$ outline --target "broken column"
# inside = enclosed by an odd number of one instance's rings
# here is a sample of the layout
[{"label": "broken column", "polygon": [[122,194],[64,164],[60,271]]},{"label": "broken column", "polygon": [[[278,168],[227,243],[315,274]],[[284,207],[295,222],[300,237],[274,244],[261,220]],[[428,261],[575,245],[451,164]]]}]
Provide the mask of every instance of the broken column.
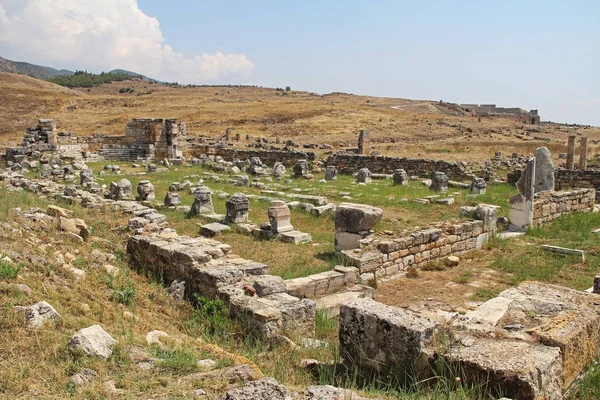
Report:
[{"label": "broken column", "polygon": [[203,213],[210,213],[214,212],[214,209],[212,201],[212,194],[209,188],[205,186],[199,186],[194,192],[194,201],[191,208],[192,214],[197,215]]},{"label": "broken column", "polygon": [[555,186],[554,167],[550,151],[545,147],[536,148],[534,159],[535,158],[534,192],[535,193],[548,190],[553,191]]},{"label": "broken column", "polygon": [[283,176],[285,173],[286,169],[284,165],[280,162],[275,162],[273,169],[273,174],[274,176],[279,178]]},{"label": "broken column", "polygon": [[225,141],[229,141],[230,139],[231,134],[232,130],[232,128],[226,128],[225,135]]},{"label": "broken column", "polygon": [[587,162],[588,142],[588,138],[587,136],[585,137],[581,137],[580,142],[580,152],[579,165],[579,169],[583,171],[587,169]]},{"label": "broken column", "polygon": [[336,208],[335,231],[335,250],[339,251],[356,249],[360,247],[359,240],[363,239],[371,234],[371,229],[383,218],[383,211],[379,208],[373,207],[368,205],[349,203],[342,203]]},{"label": "broken column", "polygon": [[181,197],[179,193],[173,192],[167,192],[167,193],[164,200],[164,205],[168,207],[172,207],[179,206],[181,203]]},{"label": "broken column", "polygon": [[432,182],[430,188],[431,190],[439,192],[447,192],[448,188],[448,183],[449,179],[444,172],[441,172],[437,171],[433,173],[432,178]]},{"label": "broken column", "polygon": [[140,200],[145,201],[154,201],[155,199],[154,185],[148,180],[143,180],[138,183],[137,188],[137,192],[140,198]]},{"label": "broken column", "polygon": [[369,152],[369,131],[367,130],[360,130],[358,142],[358,154],[368,154]]},{"label": "broken column", "polygon": [[327,166],[325,169],[325,180],[329,181],[338,179],[337,178],[337,168],[334,166]]},{"label": "broken column", "polygon": [[130,181],[124,178],[117,183],[111,182],[109,193],[109,198],[116,200],[124,200],[133,198],[132,191],[132,185]]},{"label": "broken column", "polygon": [[297,177],[302,177],[308,174],[308,165],[307,161],[303,159],[299,159],[294,166],[294,176]]},{"label": "broken column", "polygon": [[477,177],[473,177],[470,188],[470,192],[473,194],[485,194],[486,192],[487,185],[486,181],[482,178]]},{"label": "broken column", "polygon": [[82,169],[80,173],[80,185],[84,187],[86,187],[94,182],[93,174],[92,170],[88,169]]},{"label": "broken column", "polygon": [[371,178],[372,174],[368,168],[363,168],[358,171],[358,172],[356,176],[356,182],[359,183],[364,183],[366,184],[371,182]]},{"label": "broken column", "polygon": [[291,214],[290,210],[284,201],[280,200],[275,200],[270,202],[270,205],[268,209],[268,214],[269,220],[271,227],[272,232],[277,234],[294,230],[291,224]]},{"label": "broken column", "polygon": [[251,157],[250,160],[250,165],[248,171],[250,174],[255,175],[263,173],[263,164],[259,157]]},{"label": "broken column", "polygon": [[249,200],[243,193],[238,193],[231,196],[226,202],[226,221],[229,223],[238,224],[247,222],[248,218],[249,210]]},{"label": "broken column", "polygon": [[569,135],[568,140],[567,160],[566,161],[566,169],[570,170],[574,169],[575,146],[576,136],[574,135]]},{"label": "broken column", "polygon": [[509,228],[512,231],[526,231],[533,222],[534,191],[535,161],[534,157],[529,159],[525,168],[522,173],[521,178],[518,180],[516,185],[520,193],[508,199],[510,203],[509,218],[510,223]]},{"label": "broken column", "polygon": [[405,170],[403,169],[396,169],[393,175],[393,179],[394,185],[408,185],[408,176]]}]

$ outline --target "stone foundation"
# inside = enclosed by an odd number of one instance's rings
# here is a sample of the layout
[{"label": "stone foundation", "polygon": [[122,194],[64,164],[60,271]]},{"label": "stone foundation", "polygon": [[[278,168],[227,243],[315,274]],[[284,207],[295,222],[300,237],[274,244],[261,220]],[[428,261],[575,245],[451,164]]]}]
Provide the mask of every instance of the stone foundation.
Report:
[{"label": "stone foundation", "polygon": [[553,192],[551,191],[541,192],[535,195],[533,209],[533,221],[532,226],[537,227],[547,225],[555,219],[565,215],[577,212],[592,212],[594,208],[596,193],[596,189],[579,189],[567,192]]}]

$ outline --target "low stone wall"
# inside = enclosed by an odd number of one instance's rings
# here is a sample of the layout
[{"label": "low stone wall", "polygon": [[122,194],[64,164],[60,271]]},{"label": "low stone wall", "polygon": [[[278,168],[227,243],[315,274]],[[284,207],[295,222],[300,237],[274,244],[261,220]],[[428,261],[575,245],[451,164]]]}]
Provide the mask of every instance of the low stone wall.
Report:
[{"label": "low stone wall", "polygon": [[552,222],[553,220],[562,216],[576,212],[592,212],[594,208],[596,193],[596,189],[579,189],[574,191],[558,192],[548,191],[537,193],[534,199],[533,220],[532,225],[535,227],[543,226]]},{"label": "low stone wall", "polygon": [[370,237],[362,241],[361,249],[341,251],[345,256],[347,265],[357,267],[361,278],[365,281],[384,278],[391,279],[404,275],[409,267],[419,268],[451,255],[459,255],[482,247],[489,236],[489,229],[481,220],[471,220],[457,223],[444,223],[433,225],[425,229],[418,230],[399,237],[382,236]]},{"label": "low stone wall", "polygon": [[335,153],[323,161],[326,166],[335,166],[340,173],[351,174],[358,171],[362,168],[367,168],[373,173],[382,173],[391,174],[397,169],[404,169],[408,175],[425,176],[430,176],[434,171],[444,172],[451,180],[463,180],[470,179],[466,168],[466,164],[440,160],[418,159],[390,157],[384,156],[372,156],[343,153]]},{"label": "low stone wall", "polygon": [[592,188],[596,189],[596,200],[600,200],[600,170],[578,170],[556,169],[554,174],[555,176],[555,185],[557,190],[566,190],[574,188]]},{"label": "low stone wall", "polygon": [[357,283],[358,268],[352,267],[336,266],[332,271],[328,271],[321,273],[299,278],[290,279],[285,281],[287,293],[298,298],[306,298],[313,299],[341,291],[346,287],[352,286]]},{"label": "low stone wall", "polygon": [[318,155],[313,152],[274,150],[243,150],[230,147],[212,145],[195,143],[188,144],[188,151],[186,156],[195,157],[199,157],[202,155],[209,155],[220,156],[227,161],[231,161],[237,158],[241,160],[245,160],[254,157],[258,157],[265,164],[271,166],[276,162],[280,162],[287,166],[294,166],[297,160],[304,159],[310,161],[318,160]]}]

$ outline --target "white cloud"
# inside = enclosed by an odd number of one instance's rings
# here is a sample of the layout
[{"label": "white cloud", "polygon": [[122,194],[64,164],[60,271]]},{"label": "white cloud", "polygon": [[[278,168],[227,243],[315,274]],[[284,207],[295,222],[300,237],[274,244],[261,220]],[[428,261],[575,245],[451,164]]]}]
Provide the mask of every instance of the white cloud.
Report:
[{"label": "white cloud", "polygon": [[243,54],[204,53],[190,58],[173,50],[163,37],[158,20],[143,13],[135,0],[0,0],[0,56],[46,65],[99,71],[121,68],[141,73],[162,80],[186,83],[209,83],[225,78],[238,82],[248,81],[255,65]]}]

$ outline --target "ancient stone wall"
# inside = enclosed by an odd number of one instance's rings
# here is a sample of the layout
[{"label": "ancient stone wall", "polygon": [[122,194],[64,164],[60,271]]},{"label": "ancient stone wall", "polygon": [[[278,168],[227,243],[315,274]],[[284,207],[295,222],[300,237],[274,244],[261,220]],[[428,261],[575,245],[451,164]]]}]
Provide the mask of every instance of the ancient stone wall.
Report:
[{"label": "ancient stone wall", "polygon": [[408,175],[414,175],[423,177],[429,176],[435,171],[444,172],[451,180],[463,180],[470,179],[466,168],[466,164],[439,160],[401,158],[384,156],[371,156],[342,153],[335,153],[323,161],[326,166],[335,166],[340,173],[350,174],[358,171],[363,168],[367,168],[374,173],[381,173],[392,174],[397,169],[404,169]]},{"label": "ancient stone wall", "polygon": [[408,233],[399,237],[383,236],[371,237],[362,241],[360,249],[342,251],[345,256],[347,265],[357,267],[361,278],[365,281],[382,278],[391,279],[404,275],[409,267],[419,268],[451,255],[459,255],[482,247],[489,235],[489,231],[483,221],[477,220],[470,220],[461,222],[436,224],[429,227]]},{"label": "ancient stone wall", "polygon": [[317,159],[318,155],[313,152],[274,150],[242,150],[229,147],[208,144],[196,143],[189,143],[187,154],[191,157],[199,157],[202,155],[209,155],[220,156],[229,161],[236,159],[245,160],[254,157],[258,157],[264,163],[268,165],[272,165],[276,162],[280,162],[287,166],[293,166],[299,160],[303,159],[313,161]]},{"label": "ancient stone wall", "polygon": [[576,212],[592,212],[594,208],[596,193],[596,189],[579,189],[577,190],[563,192],[545,191],[537,194],[534,200],[533,221],[532,225],[535,227],[543,226],[552,222],[553,220],[562,216]]},{"label": "ancient stone wall", "polygon": [[600,200],[600,170],[593,170],[555,169],[555,185],[558,190],[565,190],[575,188],[592,188],[596,189],[596,200]]},{"label": "ancient stone wall", "polygon": [[298,298],[306,298],[313,299],[341,291],[346,287],[354,285],[357,281],[358,269],[354,267],[337,266],[333,270],[311,275],[304,277],[285,280],[287,293]]}]

